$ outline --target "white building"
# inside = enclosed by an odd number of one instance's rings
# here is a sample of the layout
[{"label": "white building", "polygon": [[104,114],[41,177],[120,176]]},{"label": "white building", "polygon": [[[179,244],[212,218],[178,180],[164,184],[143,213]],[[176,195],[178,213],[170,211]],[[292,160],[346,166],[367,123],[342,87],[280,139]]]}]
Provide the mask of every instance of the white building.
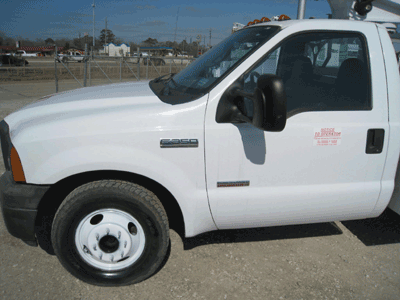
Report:
[{"label": "white building", "polygon": [[124,44],[115,45],[114,43],[109,43],[105,45],[104,44],[104,49],[103,49],[98,52],[107,54],[109,56],[129,56],[130,54],[130,46],[126,44],[122,43]]}]

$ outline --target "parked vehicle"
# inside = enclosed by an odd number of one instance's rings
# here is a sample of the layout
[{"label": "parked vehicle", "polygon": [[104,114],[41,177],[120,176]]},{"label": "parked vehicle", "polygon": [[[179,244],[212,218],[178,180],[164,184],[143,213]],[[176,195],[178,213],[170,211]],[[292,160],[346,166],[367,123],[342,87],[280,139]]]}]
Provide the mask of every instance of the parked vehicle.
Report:
[{"label": "parked vehicle", "polygon": [[5,66],[21,66],[28,65],[29,63],[27,60],[19,58],[14,56],[6,55],[0,55],[0,67]]},{"label": "parked vehicle", "polygon": [[34,57],[38,56],[38,53],[28,53],[24,50],[17,50],[15,54],[14,55],[26,57]]},{"label": "parked vehicle", "polygon": [[164,66],[166,64],[164,60],[165,59],[160,58],[150,57],[148,59],[144,58],[145,65],[146,64],[148,63],[150,66],[152,62],[154,64],[152,65],[159,66]]},{"label": "parked vehicle", "polygon": [[61,60],[63,62],[69,62],[71,61],[80,62],[84,61],[85,56],[80,52],[78,51],[67,51],[66,53],[58,54],[57,56],[57,60],[60,64]]},{"label": "parked vehicle", "polygon": [[239,30],[201,56],[178,74],[166,76],[148,82],[126,83],[80,89],[50,96],[8,116],[0,124],[1,142],[6,171],[0,178],[0,199],[7,231],[28,244],[54,250],[62,265],[77,278],[95,285],[122,285],[140,282],[153,275],[162,264],[169,246],[169,222],[181,222],[187,238],[212,230],[325,222],[376,217],[391,203],[400,203],[396,197],[391,200],[400,151],[400,78],[393,46],[384,26],[366,22],[334,20],[300,20],[261,23]]}]

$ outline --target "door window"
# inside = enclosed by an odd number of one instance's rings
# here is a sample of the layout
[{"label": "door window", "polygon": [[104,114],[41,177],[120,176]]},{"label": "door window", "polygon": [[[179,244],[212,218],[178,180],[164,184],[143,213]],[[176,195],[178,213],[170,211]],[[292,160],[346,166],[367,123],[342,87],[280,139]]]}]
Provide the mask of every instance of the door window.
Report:
[{"label": "door window", "polygon": [[[372,110],[370,86],[370,76],[366,45],[363,35],[355,33],[344,33],[326,32],[324,33],[307,33],[295,36],[286,40],[277,48],[267,55],[244,75],[244,89],[248,92],[254,92],[259,76],[265,74],[275,74],[283,79],[287,100],[288,117],[307,111]],[[245,107],[247,115],[252,116],[252,101],[245,98]]]}]

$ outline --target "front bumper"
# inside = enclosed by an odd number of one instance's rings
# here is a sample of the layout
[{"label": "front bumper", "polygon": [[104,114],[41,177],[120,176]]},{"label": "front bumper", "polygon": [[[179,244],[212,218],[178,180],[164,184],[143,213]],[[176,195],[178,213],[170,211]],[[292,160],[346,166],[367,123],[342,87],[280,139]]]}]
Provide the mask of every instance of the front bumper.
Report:
[{"label": "front bumper", "polygon": [[14,182],[11,171],[6,171],[0,178],[0,203],[4,221],[8,232],[15,237],[22,239],[25,242],[30,245],[37,245],[35,235],[35,223],[38,207],[41,200],[50,187],[49,185],[39,185],[23,184]]}]

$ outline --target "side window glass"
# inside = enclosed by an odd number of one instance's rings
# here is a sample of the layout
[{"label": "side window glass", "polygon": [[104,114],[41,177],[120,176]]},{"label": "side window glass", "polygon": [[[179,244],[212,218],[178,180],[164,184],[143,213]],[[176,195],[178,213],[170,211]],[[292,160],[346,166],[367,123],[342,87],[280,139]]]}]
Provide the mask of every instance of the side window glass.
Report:
[{"label": "side window glass", "polygon": [[[327,32],[325,33],[305,33],[288,39],[272,52],[264,57],[259,63],[245,73],[244,78],[244,89],[248,92],[254,92],[259,76],[265,74],[275,74],[282,78],[284,84],[287,97],[288,116],[307,111],[372,110],[370,90],[370,75],[368,61],[366,57],[366,44],[363,35],[355,33]],[[244,106],[247,111],[252,111],[252,100],[244,98]]]}]

